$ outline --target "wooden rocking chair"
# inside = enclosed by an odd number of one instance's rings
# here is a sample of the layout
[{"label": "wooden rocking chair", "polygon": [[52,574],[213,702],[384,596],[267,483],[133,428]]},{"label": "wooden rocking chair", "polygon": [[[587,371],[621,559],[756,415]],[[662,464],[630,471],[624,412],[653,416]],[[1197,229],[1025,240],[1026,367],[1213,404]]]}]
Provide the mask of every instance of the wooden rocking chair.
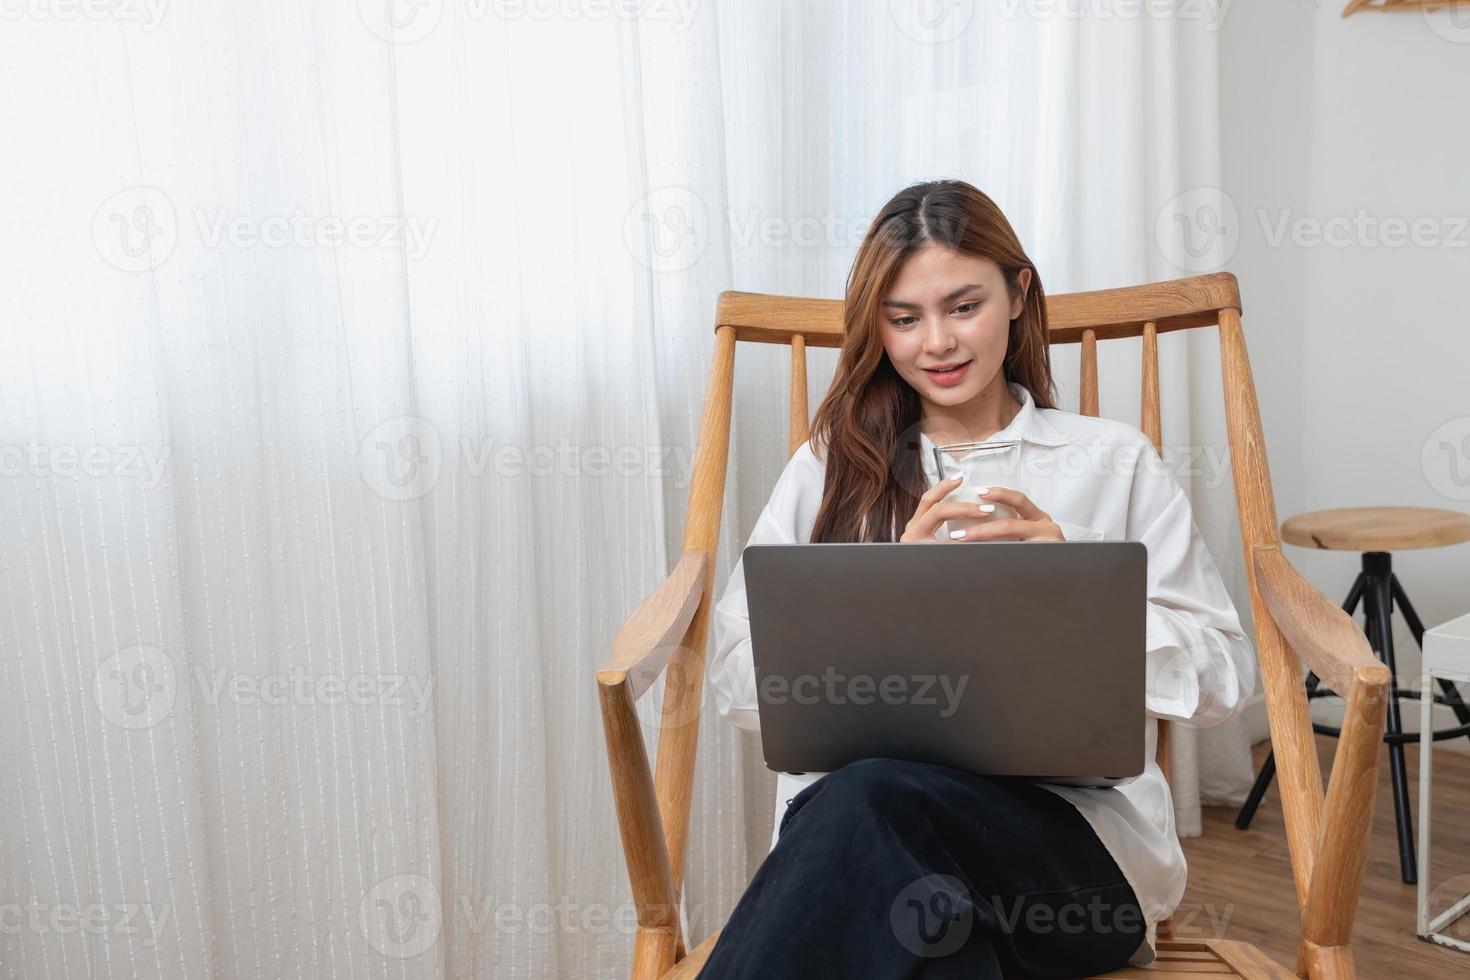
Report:
[{"label": "wooden rocking chair", "polygon": [[[1232,470],[1271,734],[1281,780],[1281,796],[1300,921],[1296,976],[1315,978],[1355,977],[1350,942],[1370,829],[1389,675],[1350,618],[1292,568],[1281,550],[1273,495],[1234,275],[1222,273],[1168,282],[1052,297],[1048,301],[1051,343],[1081,343],[1081,412],[1098,414],[1096,343],[1100,340],[1143,337],[1142,429],[1158,447],[1160,437],[1157,335],[1165,331],[1218,326]],[[684,865],[714,567],[727,462],[734,361],[737,341],[791,345],[790,453],[809,437],[805,347],[840,347],[843,333],[841,301],[726,292],[718,300],[715,350],[699,434],[683,554],[668,578],[635,609],[614,640],[612,656],[597,680],[619,824],[638,920],[632,971],[634,979],[696,977],[719,933],[691,948],[680,932],[678,908]],[[1161,922],[1158,960],[1146,967],[1115,970],[1109,978],[1198,980],[1203,975],[1282,979],[1294,975],[1248,944],[1223,940],[1177,941]],[[1345,720],[1325,795],[1304,690],[1303,663],[1346,702]],[[668,673],[655,771],[651,766],[633,703],[665,669]],[[1160,762],[1167,774],[1167,723],[1160,723]]]}]

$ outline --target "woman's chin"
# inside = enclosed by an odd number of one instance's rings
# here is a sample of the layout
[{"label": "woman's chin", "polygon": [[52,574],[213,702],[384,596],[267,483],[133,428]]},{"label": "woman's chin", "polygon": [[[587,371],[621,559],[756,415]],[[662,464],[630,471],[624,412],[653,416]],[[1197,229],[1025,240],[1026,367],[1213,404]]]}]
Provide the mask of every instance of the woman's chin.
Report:
[{"label": "woman's chin", "polygon": [[964,404],[974,398],[979,392],[981,386],[974,382],[973,378],[967,377],[958,384],[946,386],[938,384],[926,378],[922,390],[926,391],[930,401],[947,406]]}]

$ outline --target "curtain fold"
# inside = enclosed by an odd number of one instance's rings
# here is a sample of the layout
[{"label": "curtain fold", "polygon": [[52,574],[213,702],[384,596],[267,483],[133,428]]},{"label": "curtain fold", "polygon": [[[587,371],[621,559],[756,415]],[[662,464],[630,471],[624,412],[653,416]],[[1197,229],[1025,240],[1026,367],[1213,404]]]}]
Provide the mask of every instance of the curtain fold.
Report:
[{"label": "curtain fold", "polygon": [[[889,195],[913,180],[959,176],[989,192],[1009,215],[1052,293],[1195,273],[1155,220],[1181,192],[1219,185],[1213,30],[1190,17],[1046,17],[1018,4],[644,2],[580,7],[375,0],[329,5],[256,4],[119,7],[100,17],[29,11],[0,33],[0,126],[11,138],[0,187],[13,232],[0,238],[0,703],[0,787],[0,963],[12,976],[287,977],[608,976],[627,970],[634,930],[592,680],[623,618],[678,560],[720,289],[838,297],[867,222]],[[758,748],[707,711],[702,721],[684,907],[695,938],[720,925],[766,850],[774,784]],[[717,591],[785,462],[787,351],[740,350]],[[1213,342],[1162,337],[1165,441],[1227,464]],[[1242,728],[1182,736],[1175,790],[1182,832],[1198,831],[1198,801],[1242,795],[1250,776]],[[1227,470],[1180,474],[1238,606],[1249,615]],[[1105,344],[1102,411],[1137,422],[1138,347]],[[810,409],[830,381],[835,351],[810,352]],[[1065,405],[1076,407],[1076,352],[1055,357]],[[653,743],[661,689],[638,704]]]}]

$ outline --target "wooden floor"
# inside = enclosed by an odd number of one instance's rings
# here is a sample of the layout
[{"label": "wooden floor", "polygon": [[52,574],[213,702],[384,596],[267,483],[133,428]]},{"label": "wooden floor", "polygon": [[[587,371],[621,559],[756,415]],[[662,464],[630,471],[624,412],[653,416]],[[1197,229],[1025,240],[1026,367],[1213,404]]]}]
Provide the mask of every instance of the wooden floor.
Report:
[{"label": "wooden floor", "polygon": [[[1224,938],[1254,943],[1291,970],[1295,966],[1298,922],[1277,782],[1273,783],[1248,832],[1234,828],[1236,809],[1204,808],[1204,837],[1183,840],[1189,864],[1189,887],[1174,920],[1177,938]],[[1379,791],[1374,813],[1374,833],[1353,937],[1358,976],[1364,978],[1445,978],[1470,976],[1470,956],[1416,938],[1416,889],[1401,883],[1386,751],[1380,760]],[[1440,749],[1434,757],[1434,867],[1429,878],[1432,909],[1443,909],[1470,891],[1470,756]],[[1415,832],[1418,826],[1418,746],[1406,747]],[[1319,735],[1318,744],[1325,782],[1336,741]],[[1470,941],[1469,915],[1450,927],[1450,934]],[[1263,742],[1254,751],[1257,770],[1269,746]]]}]

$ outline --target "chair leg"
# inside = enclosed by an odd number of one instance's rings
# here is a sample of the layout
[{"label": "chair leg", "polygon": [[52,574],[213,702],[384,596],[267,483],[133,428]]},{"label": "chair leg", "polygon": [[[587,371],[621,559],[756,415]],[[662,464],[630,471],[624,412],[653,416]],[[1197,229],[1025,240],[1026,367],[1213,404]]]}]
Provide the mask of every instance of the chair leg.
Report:
[{"label": "chair leg", "polygon": [[[1270,750],[1252,787],[1235,820],[1235,826],[1242,831],[1248,829],[1255,813],[1259,806],[1276,772],[1274,750]],[[1365,588],[1365,576],[1360,572],[1356,577],[1343,604],[1343,609],[1350,616],[1354,615]],[[1309,673],[1306,682],[1306,694],[1309,699],[1321,681],[1314,673]]]},{"label": "chair leg", "polygon": [[[1369,581],[1365,597],[1370,641],[1375,641],[1376,650],[1390,672],[1386,732],[1396,736],[1402,732],[1398,704],[1397,675],[1392,636],[1392,593],[1389,575],[1378,575]],[[1416,860],[1405,755],[1402,741],[1390,741],[1388,746],[1391,778],[1393,788],[1402,881],[1406,884],[1417,884]]]},{"label": "chair leg", "polygon": [[[1409,600],[1396,574],[1391,576],[1391,585],[1392,595],[1411,630],[1417,643],[1422,651],[1424,629],[1421,621]],[[1456,684],[1447,678],[1437,678],[1438,684],[1455,715],[1459,726],[1470,725],[1470,709],[1461,695]],[[1431,696],[1432,692],[1424,692],[1423,696]]]}]

